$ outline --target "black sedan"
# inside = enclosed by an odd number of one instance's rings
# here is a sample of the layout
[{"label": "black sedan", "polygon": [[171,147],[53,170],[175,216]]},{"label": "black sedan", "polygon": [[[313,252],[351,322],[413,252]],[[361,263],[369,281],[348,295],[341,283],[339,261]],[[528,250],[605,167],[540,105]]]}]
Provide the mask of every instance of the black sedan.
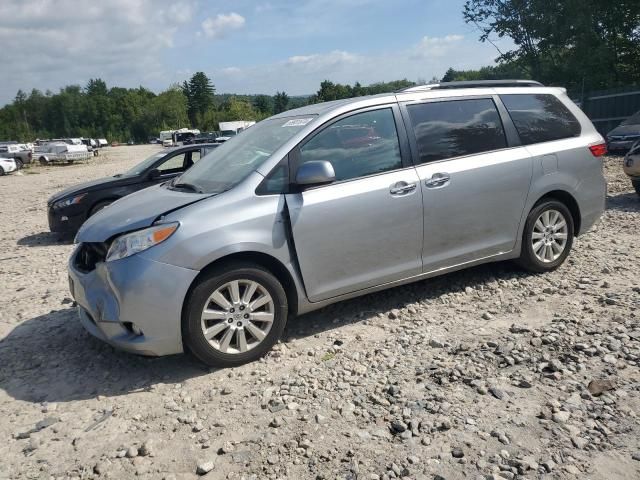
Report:
[{"label": "black sedan", "polygon": [[607,133],[607,143],[608,151],[613,153],[618,152],[627,152],[640,138],[640,110],[624,121],[617,127]]},{"label": "black sedan", "polygon": [[218,146],[217,144],[201,144],[175,148],[169,151],[163,150],[151,156],[125,173],[92,181],[68,188],[48,198],[48,217],[49,227],[52,232],[67,234],[74,234],[86,219],[120,198],[153,185],[165,182],[184,172],[202,157]]}]

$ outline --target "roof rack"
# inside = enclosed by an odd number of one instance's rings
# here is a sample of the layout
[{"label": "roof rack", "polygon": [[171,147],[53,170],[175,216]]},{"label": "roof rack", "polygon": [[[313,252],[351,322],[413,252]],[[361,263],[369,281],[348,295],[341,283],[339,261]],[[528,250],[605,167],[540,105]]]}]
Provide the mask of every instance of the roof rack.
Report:
[{"label": "roof rack", "polygon": [[480,80],[478,81],[462,81],[444,82],[437,84],[421,85],[405,88],[398,91],[398,93],[406,93],[422,91],[448,89],[479,88],[506,87],[540,87],[545,86],[539,82],[531,80]]}]

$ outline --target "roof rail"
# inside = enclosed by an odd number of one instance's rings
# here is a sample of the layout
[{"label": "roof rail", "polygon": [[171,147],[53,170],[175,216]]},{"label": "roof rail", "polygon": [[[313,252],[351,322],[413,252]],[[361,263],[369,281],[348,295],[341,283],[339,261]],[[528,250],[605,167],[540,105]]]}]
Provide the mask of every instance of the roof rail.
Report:
[{"label": "roof rail", "polygon": [[422,91],[446,89],[479,88],[506,87],[540,87],[544,85],[539,82],[531,80],[479,80],[477,81],[462,81],[444,82],[437,84],[420,85],[406,88],[400,90],[396,93],[406,93]]}]

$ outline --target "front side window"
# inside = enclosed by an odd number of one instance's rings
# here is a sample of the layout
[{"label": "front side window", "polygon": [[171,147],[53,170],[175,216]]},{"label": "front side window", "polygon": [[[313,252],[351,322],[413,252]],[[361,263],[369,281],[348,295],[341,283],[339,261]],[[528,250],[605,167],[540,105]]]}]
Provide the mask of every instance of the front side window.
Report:
[{"label": "front side window", "polygon": [[178,172],[184,169],[185,160],[187,153],[185,152],[176,155],[168,159],[156,168],[163,174],[174,173]]},{"label": "front side window", "polygon": [[420,164],[434,161],[491,151],[507,147],[506,140],[502,123],[494,102],[490,99],[468,99],[408,105],[407,107],[416,139]]},{"label": "front side window", "polygon": [[511,117],[523,144],[527,145],[579,136],[581,132],[581,127],[579,122],[562,102],[552,94],[510,94],[500,96]]},{"label": "front side window", "polygon": [[398,137],[392,108],[386,108],[351,115],[334,123],[317,134],[300,149],[300,164],[310,161],[328,161],[333,165],[337,181],[352,179],[393,170],[401,168],[402,164]]}]

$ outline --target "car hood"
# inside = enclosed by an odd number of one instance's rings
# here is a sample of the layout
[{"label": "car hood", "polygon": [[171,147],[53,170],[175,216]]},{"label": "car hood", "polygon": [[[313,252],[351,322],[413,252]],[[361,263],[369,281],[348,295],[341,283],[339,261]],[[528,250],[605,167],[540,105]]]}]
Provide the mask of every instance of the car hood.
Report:
[{"label": "car hood", "polygon": [[170,212],[210,197],[213,194],[201,194],[169,189],[159,185],[136,192],[120,199],[89,218],[82,226],[76,236],[76,242],[104,242],[116,235],[150,226],[159,217]]},{"label": "car hood", "polygon": [[61,199],[71,196],[98,190],[109,187],[125,185],[139,181],[139,177],[106,177],[91,181],[78,184],[56,193],[50,197],[47,202],[49,205]]},{"label": "car hood", "polygon": [[608,132],[607,135],[608,137],[611,136],[636,135],[640,135],[640,125],[621,125]]}]

